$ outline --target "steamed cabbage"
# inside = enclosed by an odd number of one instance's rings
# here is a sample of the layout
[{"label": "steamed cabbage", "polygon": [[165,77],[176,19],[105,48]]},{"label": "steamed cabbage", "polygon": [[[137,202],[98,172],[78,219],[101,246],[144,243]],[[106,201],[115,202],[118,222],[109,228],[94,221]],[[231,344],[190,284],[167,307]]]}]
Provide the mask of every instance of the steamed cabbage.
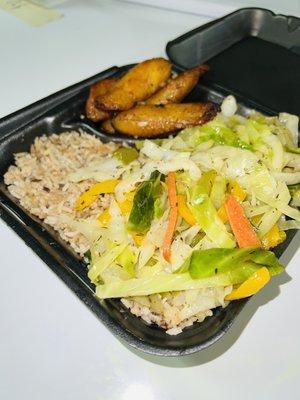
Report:
[{"label": "steamed cabbage", "polygon": [[[269,247],[259,249],[238,247],[224,208],[225,201],[232,189],[232,181],[245,195],[239,199],[246,216],[263,244],[271,242],[265,239],[271,231],[279,233],[284,238],[284,230],[300,228],[300,212],[297,208],[300,204],[300,150],[297,146],[298,140],[298,117],[283,113],[276,117],[267,117],[255,111],[246,117],[236,114],[237,105],[234,98],[230,97],[222,104],[222,112],[213,120],[203,125],[183,130],[176,136],[165,139],[138,141],[135,149],[118,149],[113,157],[101,157],[87,168],[75,171],[68,177],[75,182],[88,179],[100,182],[109,179],[119,180],[108,206],[109,221],[101,224],[97,219],[73,219],[66,215],[61,217],[61,223],[68,225],[82,233],[90,242],[90,262],[88,276],[96,286],[96,295],[100,298],[143,296],[184,290],[191,295],[192,291],[210,287],[221,288],[242,283],[260,268],[266,267],[271,275],[279,274],[283,268]],[[170,212],[167,187],[164,177],[170,172],[175,172],[177,193],[184,199],[184,207],[178,213],[175,231],[171,246],[170,262],[163,257],[163,244]],[[122,206],[128,192],[135,192],[129,213],[123,213]],[[186,218],[188,212],[193,218]]]}]

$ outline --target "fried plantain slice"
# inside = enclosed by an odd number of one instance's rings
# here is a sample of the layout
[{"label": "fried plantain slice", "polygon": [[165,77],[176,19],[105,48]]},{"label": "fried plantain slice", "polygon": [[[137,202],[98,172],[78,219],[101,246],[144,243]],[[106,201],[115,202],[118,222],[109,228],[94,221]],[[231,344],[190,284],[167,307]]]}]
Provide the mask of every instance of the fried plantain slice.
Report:
[{"label": "fried plantain slice", "polygon": [[134,106],[136,102],[143,100],[149,97],[159,89],[165,85],[171,74],[171,66],[168,60],[161,58],[156,58],[147,60],[138,64],[127,72],[108,93],[97,97],[97,105],[102,109],[110,111],[127,110]]},{"label": "fried plantain slice", "polygon": [[109,118],[110,114],[106,111],[97,108],[95,101],[98,96],[101,96],[108,92],[117,82],[117,78],[108,78],[100,81],[91,86],[88,99],[87,100],[85,109],[87,118],[95,122],[101,121]]},{"label": "fried plantain slice", "polygon": [[160,104],[178,103],[182,101],[187,95],[196,85],[199,79],[205,72],[209,70],[209,65],[202,64],[186,71],[180,74],[176,77],[172,79],[168,82],[166,86],[161,89],[145,101],[145,104],[159,105]]},{"label": "fried plantain slice", "polygon": [[163,106],[145,105],[138,106],[132,109],[120,113],[111,121],[115,129],[120,132],[128,135],[140,137],[150,137],[165,134],[189,127],[205,123],[215,117],[219,109],[218,105],[211,103],[185,103],[181,104],[168,104]]},{"label": "fried plantain slice", "polygon": [[107,133],[112,134],[116,133],[115,132],[114,126],[112,124],[112,120],[110,119],[105,120],[101,125],[101,128]]}]

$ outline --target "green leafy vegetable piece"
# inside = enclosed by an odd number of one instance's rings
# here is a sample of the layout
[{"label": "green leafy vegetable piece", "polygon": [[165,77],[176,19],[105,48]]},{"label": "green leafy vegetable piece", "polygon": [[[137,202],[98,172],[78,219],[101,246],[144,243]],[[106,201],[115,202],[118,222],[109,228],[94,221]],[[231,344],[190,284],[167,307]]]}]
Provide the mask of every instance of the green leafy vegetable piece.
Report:
[{"label": "green leafy vegetable piece", "polygon": [[272,251],[260,250],[252,248],[231,249],[221,248],[213,248],[215,249],[201,250],[195,250],[192,254],[189,269],[190,274],[193,279],[199,279],[211,277],[218,274],[234,273],[235,269],[243,267],[244,269],[248,266],[255,267],[258,269],[264,266],[268,268],[271,275],[275,275],[283,271],[283,268]]},{"label": "green leafy vegetable piece", "polygon": [[137,150],[141,150],[143,148],[144,144],[145,141],[143,140],[136,140],[134,143],[135,146]]},{"label": "green leafy vegetable piece", "polygon": [[276,275],[280,273],[284,270],[284,268],[279,262],[279,261],[275,255],[272,251],[260,250],[256,250],[251,256],[251,261],[252,261],[263,266],[267,267],[269,271],[271,276]]},{"label": "green leafy vegetable piece", "polygon": [[125,249],[128,245],[128,243],[122,243],[124,244],[117,245],[107,251],[93,262],[92,263],[90,268],[88,272],[88,276],[92,283],[97,283],[102,279],[101,274],[106,270],[104,269],[108,268],[115,260]]},{"label": "green leafy vegetable piece", "polygon": [[259,123],[260,124],[268,124],[272,123],[272,119],[270,117],[266,117],[266,116],[258,112],[252,112],[249,116],[248,118],[253,121],[255,121]]},{"label": "green leafy vegetable piece", "polygon": [[228,233],[225,226],[218,216],[217,212],[212,203],[209,197],[205,196],[194,196],[191,201],[191,210],[197,221],[199,225],[207,235],[212,242],[218,247],[233,248],[235,244],[230,233]]},{"label": "green leafy vegetable piece", "polygon": [[216,143],[222,145],[226,145],[230,146],[237,147],[244,149],[252,150],[252,147],[241,139],[238,134],[221,122],[217,119],[210,122],[201,126],[193,128],[188,128],[180,132],[178,136],[182,138],[186,142],[187,146],[193,149],[202,143],[206,141],[212,140]]},{"label": "green leafy vegetable piece", "polygon": [[190,192],[190,208],[199,225],[209,238],[217,247],[226,248],[232,248],[236,246],[231,234],[227,231],[225,226],[219,217],[217,212],[209,196],[212,185],[212,174],[207,173],[202,176],[198,183]]},{"label": "green leafy vegetable piece", "polygon": [[293,184],[295,185],[290,185],[288,186],[289,192],[292,197],[292,200],[290,204],[294,207],[300,207],[300,184]]},{"label": "green leafy vegetable piece", "polygon": [[[283,268],[278,261],[272,252],[250,248],[246,249],[220,249],[198,250],[193,252],[192,258],[187,260],[178,272],[171,274],[161,272],[138,278],[131,279],[124,281],[116,281],[97,286],[96,290],[96,294],[100,299],[136,296],[141,296],[172,291],[189,290],[239,284],[245,281],[263,266],[266,266],[272,276],[282,272]],[[192,275],[191,270],[195,268],[196,278]],[[218,273],[214,270],[218,264]],[[203,258],[203,252],[208,252]],[[210,270],[210,276],[207,275]],[[200,262],[201,268],[198,267]]]},{"label": "green leafy vegetable piece", "polygon": [[213,130],[212,139],[217,143],[221,145],[226,145],[234,147],[239,147],[239,148],[251,150],[251,146],[244,142],[238,137],[236,133],[227,127],[219,127],[217,126],[213,128]]},{"label": "green leafy vegetable piece", "polygon": [[91,254],[91,252],[92,251],[88,250],[84,253],[84,257],[90,262],[92,257]]},{"label": "green leafy vegetable piece", "polygon": [[183,263],[180,267],[180,268],[173,272],[176,273],[184,273],[189,271],[189,269],[191,257],[188,257]]},{"label": "green leafy vegetable piece", "polygon": [[127,281],[117,281],[97,286],[96,290],[96,294],[100,299],[150,295],[150,294],[167,292],[185,290],[190,290],[238,284],[243,282],[251,276],[259,267],[254,263],[246,263],[238,268],[225,274],[218,274],[208,278],[196,279],[192,279],[189,272],[168,274],[163,272],[147,277],[125,280]]},{"label": "green leafy vegetable piece", "polygon": [[[136,140],[134,143],[135,146],[137,150],[141,150],[144,146],[145,142],[145,140]],[[153,139],[150,141],[158,145],[159,146],[160,146],[164,143],[164,139]],[[165,139],[168,140],[170,139]]]},{"label": "green leafy vegetable piece", "polygon": [[124,249],[124,251],[116,258],[116,262],[123,267],[130,277],[134,277],[135,275],[135,269],[136,257],[134,253],[129,246]]},{"label": "green leafy vegetable piece", "polygon": [[158,171],[154,171],[151,175],[149,180],[142,183],[138,188],[135,194],[133,202],[133,206],[129,217],[128,224],[128,230],[133,232],[142,233],[147,232],[151,225],[151,223],[154,217],[155,200],[159,197],[160,191],[160,185],[161,175]]},{"label": "green leafy vegetable piece", "polygon": [[300,182],[299,184],[289,185],[288,188],[291,195],[292,196],[294,196],[299,190],[300,192]]},{"label": "green leafy vegetable piece", "polygon": [[226,185],[227,184],[226,179],[222,176],[216,176],[213,183],[210,195],[212,202],[216,209],[219,209],[222,205],[223,204],[225,199]]},{"label": "green leafy vegetable piece", "polygon": [[137,150],[135,148],[131,147],[122,147],[114,151],[113,155],[120,161],[125,165],[127,165],[138,158],[139,154]]},{"label": "green leafy vegetable piece", "polygon": [[215,179],[217,175],[217,172],[212,170],[209,171],[204,173],[201,178],[198,182],[196,187],[198,195],[199,194],[203,194],[209,196],[211,192],[212,187]]},{"label": "green leafy vegetable piece", "polygon": [[300,154],[300,148],[298,147],[285,146],[285,150],[288,152],[296,154]]},{"label": "green leafy vegetable piece", "polygon": [[233,266],[237,266],[240,261],[245,261],[250,254],[256,250],[252,248],[235,249],[221,248],[211,248],[213,249],[201,250],[197,250],[193,251],[189,268],[189,271],[193,279],[194,278],[204,278],[212,276],[218,273],[222,274],[227,272],[231,270]]},{"label": "green leafy vegetable piece", "polygon": [[192,128],[187,128],[180,132],[177,136],[181,138],[186,144],[187,148],[194,149],[202,143],[208,141],[212,138],[211,137],[210,133],[200,131],[198,127],[194,127]]},{"label": "green leafy vegetable piece", "polygon": [[176,184],[177,194],[186,194],[186,188],[192,185],[193,183],[193,182],[188,172],[184,171],[182,172],[177,172],[176,175]]},{"label": "green leafy vegetable piece", "polygon": [[164,204],[161,199],[162,198],[156,198],[154,202],[154,214],[155,218],[159,218],[163,215],[164,209]]},{"label": "green leafy vegetable piece", "polygon": [[201,240],[204,238],[205,234],[203,231],[201,231],[197,233],[193,239],[190,245],[192,248],[196,246],[200,241]]}]

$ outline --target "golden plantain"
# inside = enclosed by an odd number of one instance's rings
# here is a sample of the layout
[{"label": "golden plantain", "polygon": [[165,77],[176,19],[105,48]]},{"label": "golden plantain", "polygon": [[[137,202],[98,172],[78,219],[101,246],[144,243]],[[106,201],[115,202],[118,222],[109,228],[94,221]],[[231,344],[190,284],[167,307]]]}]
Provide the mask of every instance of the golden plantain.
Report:
[{"label": "golden plantain", "polygon": [[168,104],[163,106],[145,105],[138,106],[130,110],[121,112],[117,116],[113,118],[112,123],[116,130],[124,134],[140,137],[150,137],[170,133],[184,128],[203,124],[215,117],[219,108],[216,104],[210,103],[184,103],[182,104]]},{"label": "golden plantain", "polygon": [[98,96],[102,96],[106,93],[116,84],[117,80],[116,78],[108,78],[100,81],[91,86],[88,99],[87,100],[85,109],[87,118],[95,122],[101,121],[109,118],[110,114],[106,111],[97,108],[95,101]]},{"label": "golden plantain", "polygon": [[196,85],[199,79],[205,72],[209,70],[208,66],[204,64],[198,66],[184,72],[180,74],[176,77],[172,79],[161,89],[145,101],[145,104],[150,104],[154,105],[174,103],[178,103],[182,101],[187,95]]},{"label": "golden plantain", "polygon": [[98,96],[97,100],[97,105],[102,109],[110,111],[127,110],[134,106],[139,101],[147,99],[149,97],[159,89],[165,85],[171,74],[171,66],[169,61],[162,58],[154,58],[140,63],[131,69],[123,76],[119,80],[113,88],[107,93],[102,96]]},{"label": "golden plantain", "polygon": [[114,126],[112,124],[112,120],[110,119],[108,119],[104,121],[101,125],[101,127],[105,133],[114,134],[115,132]]}]

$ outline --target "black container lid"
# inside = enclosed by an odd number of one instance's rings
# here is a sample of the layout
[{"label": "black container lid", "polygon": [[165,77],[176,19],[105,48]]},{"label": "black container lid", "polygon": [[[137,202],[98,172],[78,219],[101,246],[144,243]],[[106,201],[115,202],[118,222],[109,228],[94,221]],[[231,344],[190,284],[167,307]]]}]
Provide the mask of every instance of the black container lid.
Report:
[{"label": "black container lid", "polygon": [[300,115],[300,18],[290,17],[275,14],[268,10],[255,8],[247,8],[239,10],[220,19],[211,22],[183,35],[167,44],[167,53],[170,60],[180,68],[186,69],[205,62],[212,68],[200,82],[225,93],[235,94],[239,100],[247,103],[253,107],[268,113],[277,113],[283,111]]}]

